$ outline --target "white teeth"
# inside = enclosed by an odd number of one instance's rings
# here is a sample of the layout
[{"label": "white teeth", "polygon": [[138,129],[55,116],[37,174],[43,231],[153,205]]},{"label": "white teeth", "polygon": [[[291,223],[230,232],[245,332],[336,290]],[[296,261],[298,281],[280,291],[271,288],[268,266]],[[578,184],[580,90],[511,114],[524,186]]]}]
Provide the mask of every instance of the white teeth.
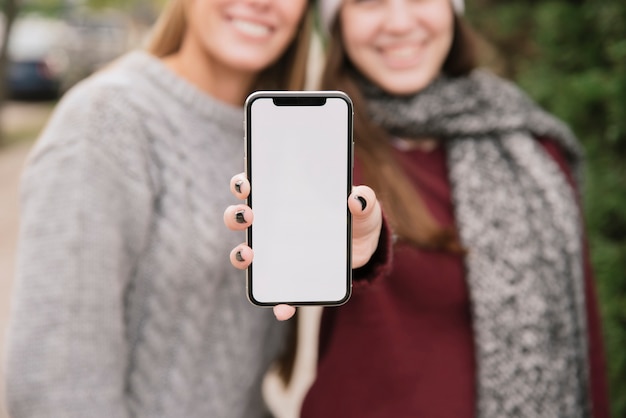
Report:
[{"label": "white teeth", "polygon": [[384,54],[392,58],[409,58],[414,56],[418,53],[418,49],[414,47],[408,47],[395,48],[387,49]]},{"label": "white teeth", "polygon": [[267,26],[245,20],[233,19],[232,22],[235,27],[240,31],[250,36],[258,37],[268,35],[270,32],[270,28]]}]

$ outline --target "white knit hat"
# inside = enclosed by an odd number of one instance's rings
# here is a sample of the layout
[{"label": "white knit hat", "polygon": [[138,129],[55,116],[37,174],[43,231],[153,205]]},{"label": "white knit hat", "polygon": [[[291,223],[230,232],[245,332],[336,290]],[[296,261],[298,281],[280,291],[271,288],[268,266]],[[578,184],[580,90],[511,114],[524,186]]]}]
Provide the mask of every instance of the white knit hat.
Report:
[{"label": "white knit hat", "polygon": [[[335,19],[342,1],[344,0],[318,0],[319,5],[320,9],[320,15],[323,26],[327,31],[331,28],[331,26]],[[454,9],[457,14],[462,14],[464,11],[464,0],[451,0]]]}]

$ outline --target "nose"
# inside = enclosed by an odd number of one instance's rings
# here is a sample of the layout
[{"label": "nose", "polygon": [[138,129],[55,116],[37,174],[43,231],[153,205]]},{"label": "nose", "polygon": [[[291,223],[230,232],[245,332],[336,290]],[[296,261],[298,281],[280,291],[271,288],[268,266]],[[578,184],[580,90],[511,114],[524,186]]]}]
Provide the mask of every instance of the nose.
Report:
[{"label": "nose", "polygon": [[392,33],[403,33],[411,29],[412,23],[410,5],[407,3],[412,0],[391,0],[386,3],[385,29]]}]

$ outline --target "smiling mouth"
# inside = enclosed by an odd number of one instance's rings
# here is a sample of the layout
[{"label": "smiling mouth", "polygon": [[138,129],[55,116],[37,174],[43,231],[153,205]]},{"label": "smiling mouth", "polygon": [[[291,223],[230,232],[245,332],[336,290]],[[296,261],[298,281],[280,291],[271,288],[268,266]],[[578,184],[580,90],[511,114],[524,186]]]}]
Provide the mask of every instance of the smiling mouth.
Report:
[{"label": "smiling mouth", "polygon": [[414,65],[420,61],[423,51],[422,47],[415,45],[406,45],[402,46],[397,46],[380,48],[379,51],[384,60],[393,68],[402,68]]},{"label": "smiling mouth", "polygon": [[272,29],[270,26],[247,20],[233,18],[231,21],[232,24],[237,30],[245,35],[252,37],[259,38],[268,36],[271,33]]},{"label": "smiling mouth", "polygon": [[420,54],[421,48],[411,45],[406,46],[396,47],[383,48],[381,51],[383,56],[393,59],[410,59],[416,57]]}]

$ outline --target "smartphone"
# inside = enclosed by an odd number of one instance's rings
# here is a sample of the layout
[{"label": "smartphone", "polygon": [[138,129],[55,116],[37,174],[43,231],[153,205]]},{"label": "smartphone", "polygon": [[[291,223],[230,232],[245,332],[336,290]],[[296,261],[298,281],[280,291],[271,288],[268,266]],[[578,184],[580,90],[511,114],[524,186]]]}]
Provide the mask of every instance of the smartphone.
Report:
[{"label": "smartphone", "polygon": [[353,123],[353,108],[351,100],[345,93],[337,91],[258,91],[250,95],[245,102],[245,167],[252,188],[247,203],[254,211],[254,222],[247,232],[247,244],[254,250],[254,259],[247,271],[247,291],[249,300],[255,305],[268,306],[284,303],[294,305],[340,305],[350,298],[352,280],[351,255],[351,217],[347,204],[352,185],[353,155],[352,127]]}]

